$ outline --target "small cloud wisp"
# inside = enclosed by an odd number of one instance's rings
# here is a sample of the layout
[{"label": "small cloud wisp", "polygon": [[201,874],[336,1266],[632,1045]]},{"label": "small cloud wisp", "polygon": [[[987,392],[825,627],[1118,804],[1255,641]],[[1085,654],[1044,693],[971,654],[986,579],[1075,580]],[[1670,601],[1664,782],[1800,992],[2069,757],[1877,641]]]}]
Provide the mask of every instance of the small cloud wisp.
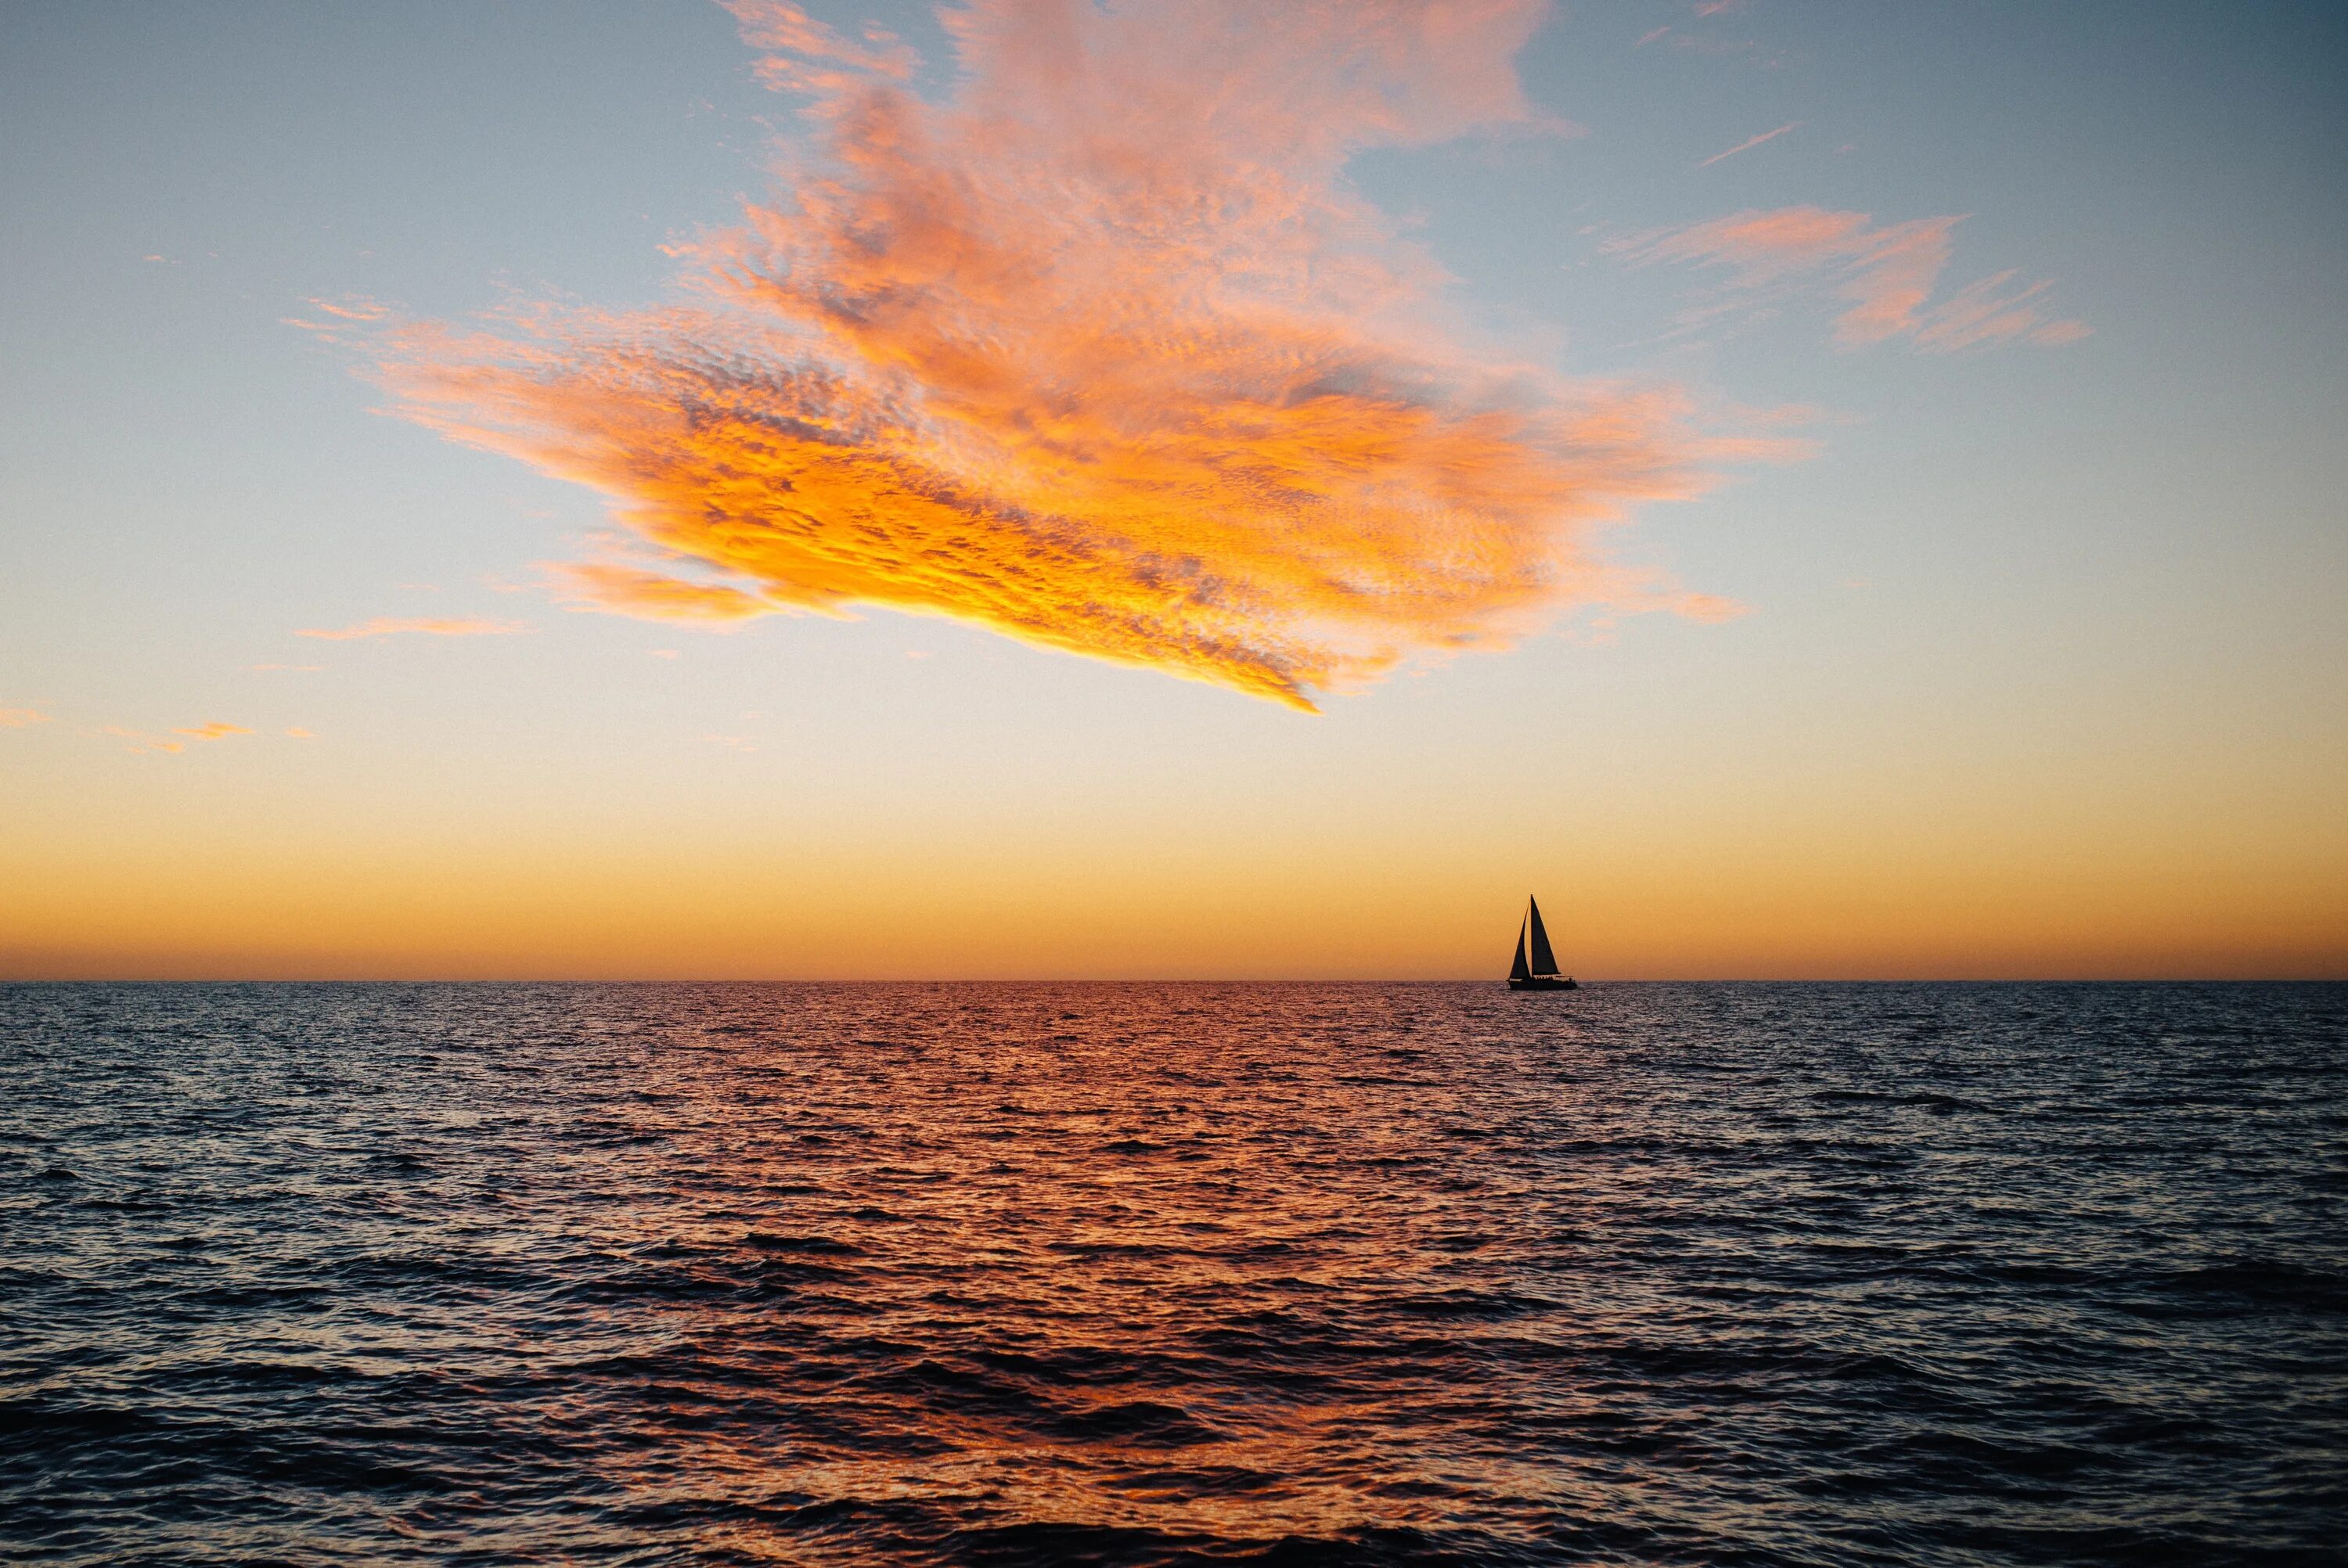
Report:
[{"label": "small cloud wisp", "polygon": [[2077,320],[2048,319],[2040,303],[2049,282],[2017,283],[2018,272],[2009,270],[1973,282],[1937,303],[1931,300],[1951,256],[1958,215],[1875,226],[1868,214],[1804,206],[1739,213],[1682,229],[1626,237],[1605,247],[1632,262],[1671,262],[1727,267],[1732,274],[1722,291],[1681,316],[1683,329],[1698,329],[1727,316],[1760,308],[1807,285],[1825,281],[1845,306],[1835,321],[1835,343],[1848,350],[1906,337],[1921,352],[1947,353],[1990,343],[2018,341],[2050,346],[2076,342],[2090,331]]},{"label": "small cloud wisp", "polygon": [[[808,97],[808,146],[784,157],[773,201],[683,246],[684,302],[642,312],[518,309],[482,332],[419,323],[389,327],[382,371],[406,417],[603,492],[653,567],[592,562],[561,569],[562,590],[581,604],[671,620],[726,622],[781,610],[840,613],[860,603],[968,620],[1034,643],[1172,671],[1309,708],[1313,692],[1377,678],[1408,657],[1501,644],[1575,603],[1603,604],[1612,580],[1589,538],[1634,504],[1694,494],[1706,462],[1758,449],[1696,436],[1676,392],[1571,381],[1476,342],[1445,313],[1441,271],[1342,179],[1360,150],[1560,128],[1524,99],[1513,58],[1541,15],[1540,0],[1359,0],[1340,8],[1208,0],[1104,7],[1056,0],[977,0],[945,13],[961,73],[942,101],[912,92],[913,56],[885,32],[849,40],[781,0],[730,0],[767,83]],[[426,628],[378,622],[331,637]]]},{"label": "small cloud wisp", "polygon": [[1760,133],[1735,146],[1704,159],[1694,166],[1698,169],[1709,168],[1724,160],[1756,148],[1799,128],[1803,122],[1797,121],[1785,124],[1767,131]]},{"label": "small cloud wisp", "polygon": [[178,753],[185,750],[185,743],[150,735],[132,728],[117,725],[102,726],[98,733],[129,742],[129,748],[134,754],[149,753]]},{"label": "small cloud wisp", "polygon": [[521,634],[530,630],[527,625],[517,622],[490,620],[478,618],[409,618],[378,617],[349,627],[338,629],[301,629],[295,634],[303,637],[328,641],[353,641],[413,634],[449,637]]},{"label": "small cloud wisp", "polygon": [[[224,721],[211,721],[203,723],[175,728],[170,736],[160,736],[121,725],[105,725],[93,733],[124,740],[133,753],[156,753],[175,754],[184,753],[189,743],[208,743],[257,733],[252,728]],[[288,735],[304,735],[306,732],[287,730]]]}]

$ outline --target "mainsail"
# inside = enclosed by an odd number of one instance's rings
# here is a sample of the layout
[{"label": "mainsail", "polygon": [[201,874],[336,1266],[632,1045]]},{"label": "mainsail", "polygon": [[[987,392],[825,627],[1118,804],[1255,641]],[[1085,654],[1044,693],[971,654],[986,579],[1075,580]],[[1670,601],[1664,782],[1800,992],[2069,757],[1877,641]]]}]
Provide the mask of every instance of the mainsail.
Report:
[{"label": "mainsail", "polygon": [[[1530,974],[1550,976],[1560,973],[1536,901],[1529,897],[1529,912],[1528,922],[1530,942]],[[1525,961],[1525,950],[1521,936],[1518,960],[1520,967]]]}]

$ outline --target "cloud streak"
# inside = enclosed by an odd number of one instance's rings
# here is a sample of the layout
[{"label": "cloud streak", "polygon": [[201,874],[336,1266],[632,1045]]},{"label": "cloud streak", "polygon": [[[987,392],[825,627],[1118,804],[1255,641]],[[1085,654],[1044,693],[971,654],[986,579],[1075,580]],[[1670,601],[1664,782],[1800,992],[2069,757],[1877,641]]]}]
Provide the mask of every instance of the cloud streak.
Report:
[{"label": "cloud streak", "polygon": [[1590,533],[1635,504],[1694,494],[1715,456],[1672,390],[1570,381],[1476,343],[1445,313],[1441,272],[1341,179],[1354,153],[1477,134],[1539,134],[1560,128],[1524,100],[1512,60],[1541,14],[1539,0],[1365,0],[1342,7],[1206,0],[1106,8],[1058,0],[982,0],[943,15],[958,50],[958,85],[940,102],[911,92],[911,56],[885,33],[851,41],[776,0],[734,0],[769,83],[807,96],[808,142],[782,159],[774,199],[683,248],[684,302],[647,312],[514,311],[480,331],[410,323],[387,338],[382,371],[407,417],[607,494],[619,521],[675,571],[594,562],[565,569],[563,589],[583,604],[665,619],[726,621],[768,611],[876,605],[975,621],[1029,642],[1164,670],[1308,707],[1314,692],[1376,678],[1410,656],[1497,645],[1612,587]]},{"label": "cloud streak", "polygon": [[[226,721],[214,721],[174,729],[170,736],[159,736],[122,725],[104,725],[94,733],[125,740],[133,753],[184,753],[190,742],[209,743],[257,733],[248,727]],[[287,730],[288,735],[306,735],[306,732]]]},{"label": "cloud streak", "polygon": [[324,641],[356,641],[410,634],[451,637],[521,634],[531,630],[525,624],[509,621],[495,621],[479,618],[409,618],[378,617],[342,629],[301,629],[295,635]]},{"label": "cloud streak", "polygon": [[0,707],[0,729],[25,728],[51,722],[51,716],[36,709],[13,707]]},{"label": "cloud streak", "polygon": [[1705,159],[1694,166],[1699,169],[1708,168],[1721,161],[1757,147],[1798,128],[1803,122],[1797,121],[1788,123],[1753,137],[1736,146]]},{"label": "cloud streak", "polygon": [[760,595],[726,585],[695,581],[625,564],[592,561],[544,563],[561,595],[573,600],[577,608],[604,610],[650,620],[704,625],[729,624],[772,612],[780,607]]},{"label": "cloud streak", "polygon": [[185,743],[149,735],[125,726],[109,725],[102,727],[98,733],[129,742],[129,749],[134,754],[149,753],[179,753],[185,751]]},{"label": "cloud streak", "polygon": [[1905,337],[1922,352],[1945,353],[1996,343],[2028,342],[2049,347],[2077,341],[2090,331],[2082,322],[2048,317],[2041,302],[2049,282],[2023,282],[2011,269],[1972,283],[1936,303],[1932,299],[1952,254],[1957,215],[1877,226],[1868,214],[1804,206],[1765,210],[1751,210],[1690,227],[1627,237],[1605,248],[1634,262],[1676,262],[1728,268],[1731,275],[1723,289],[1682,314],[1681,326],[1691,330],[1768,305],[1821,282],[1844,304],[1835,322],[1835,343],[1848,350]]}]

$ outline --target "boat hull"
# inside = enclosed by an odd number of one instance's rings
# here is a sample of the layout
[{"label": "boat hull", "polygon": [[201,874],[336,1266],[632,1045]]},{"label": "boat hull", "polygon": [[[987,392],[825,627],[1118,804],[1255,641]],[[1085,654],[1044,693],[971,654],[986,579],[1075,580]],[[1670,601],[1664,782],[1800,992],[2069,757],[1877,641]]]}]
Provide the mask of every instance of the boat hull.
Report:
[{"label": "boat hull", "polygon": [[1519,979],[1510,979],[1508,983],[1511,990],[1568,990],[1580,989],[1576,981],[1569,977],[1549,977],[1536,976]]}]

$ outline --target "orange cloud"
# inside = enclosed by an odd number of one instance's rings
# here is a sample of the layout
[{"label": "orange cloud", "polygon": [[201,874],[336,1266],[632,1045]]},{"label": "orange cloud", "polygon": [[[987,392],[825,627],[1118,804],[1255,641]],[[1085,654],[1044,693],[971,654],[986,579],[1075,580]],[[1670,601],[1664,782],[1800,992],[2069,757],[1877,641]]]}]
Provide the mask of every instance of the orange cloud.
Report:
[{"label": "orange cloud", "polygon": [[99,733],[129,741],[132,753],[176,753],[185,751],[184,743],[149,735],[128,727],[109,725],[102,727]]},{"label": "orange cloud", "polygon": [[1671,261],[1729,267],[1734,272],[1724,292],[1682,315],[1682,325],[1694,328],[1772,302],[1807,284],[1824,280],[1846,306],[1836,321],[1835,343],[1849,349],[1906,336],[1924,352],[1950,352],[1993,342],[2024,341],[2050,346],[2077,341],[2090,331],[2076,320],[2049,320],[2036,302],[2049,283],[2015,284],[2016,272],[2007,271],[1972,283],[1936,305],[1931,302],[1951,255],[1957,216],[1943,216],[1877,228],[1868,214],[1804,207],[1747,211],[1684,229],[1629,237],[1606,248],[1634,261]]},{"label": "orange cloud", "polygon": [[302,629],[295,633],[303,637],[332,641],[361,640],[404,634],[420,634],[450,637],[520,634],[530,629],[519,622],[494,621],[477,618],[404,618],[378,617],[344,629]]},{"label": "orange cloud", "polygon": [[950,98],[931,103],[906,88],[911,56],[883,33],[851,43],[776,0],[733,0],[772,83],[808,94],[811,144],[779,169],[776,200],[682,248],[688,302],[640,313],[513,312],[486,333],[414,323],[389,334],[383,372],[408,418],[603,492],[641,542],[742,585],[720,587],[608,564],[570,569],[566,589],[587,604],[679,620],[870,604],[964,619],[1041,645],[1154,667],[1308,707],[1313,692],[1376,677],[1410,655],[1495,645],[1606,590],[1589,531],[1637,502],[1691,495],[1707,452],[1673,392],[1569,381],[1467,339],[1442,310],[1442,273],[1340,178],[1354,152],[1488,132],[1559,129],[1523,98],[1512,59],[1541,14],[1540,0],[1365,0],[1338,8],[1202,0],[1109,9],[1038,0],[981,0],[944,14],[962,70]]},{"label": "orange cloud", "polygon": [[770,52],[758,62],[759,79],[778,90],[826,94],[851,88],[868,73],[900,81],[909,77],[917,59],[912,52],[882,28],[868,26],[865,47],[843,40],[837,32],[785,0],[717,0],[735,16],[745,43]]},{"label": "orange cloud", "polygon": [[50,715],[30,708],[0,708],[0,728],[23,728],[50,722]]},{"label": "orange cloud", "polygon": [[[103,727],[97,733],[123,739],[130,743],[130,750],[135,753],[180,753],[186,750],[185,741],[153,735],[124,726],[110,725]],[[214,721],[197,725],[176,728],[171,733],[199,742],[217,741],[232,736],[255,733],[251,728],[223,721]],[[301,735],[307,733],[289,730],[288,734]]]},{"label": "orange cloud", "polygon": [[759,596],[736,588],[678,579],[631,566],[604,562],[549,562],[544,568],[556,578],[560,589],[586,608],[605,610],[649,620],[709,624],[732,622],[774,611],[777,606]]},{"label": "orange cloud", "polygon": [[1602,591],[1592,595],[1593,610],[1581,633],[1582,641],[1594,643],[1611,643],[1622,620],[1629,616],[1661,612],[1707,624],[1725,623],[1749,613],[1751,608],[1732,599],[1677,588],[1654,570],[1622,568],[1603,569]]}]

